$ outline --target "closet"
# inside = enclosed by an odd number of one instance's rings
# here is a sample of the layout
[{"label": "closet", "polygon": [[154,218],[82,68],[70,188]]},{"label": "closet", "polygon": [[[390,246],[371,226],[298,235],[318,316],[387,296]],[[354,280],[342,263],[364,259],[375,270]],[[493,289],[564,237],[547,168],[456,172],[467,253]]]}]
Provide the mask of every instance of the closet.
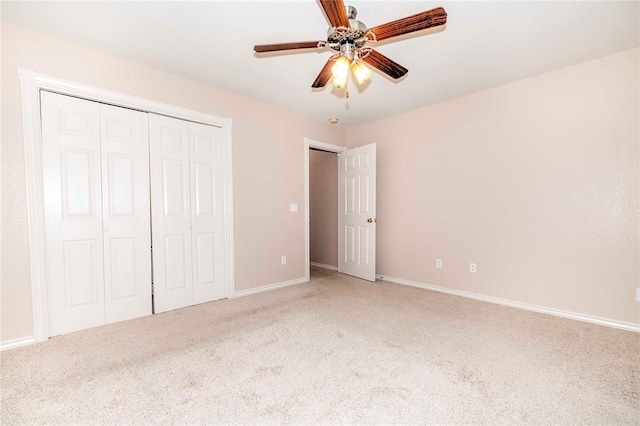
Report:
[{"label": "closet", "polygon": [[221,172],[222,168],[222,129],[150,113],[152,211],[153,235],[154,301],[156,313],[217,299],[225,298],[223,233],[224,227],[221,198],[223,192]]},{"label": "closet", "polygon": [[222,132],[220,128],[48,92],[41,91],[43,210],[50,336],[151,314],[226,297],[225,267],[222,171]]},{"label": "closet", "polygon": [[85,328],[151,314],[151,279],[150,250],[151,244],[148,172],[148,115],[140,112],[47,92],[42,92],[43,177],[47,280],[49,292],[51,336]]}]

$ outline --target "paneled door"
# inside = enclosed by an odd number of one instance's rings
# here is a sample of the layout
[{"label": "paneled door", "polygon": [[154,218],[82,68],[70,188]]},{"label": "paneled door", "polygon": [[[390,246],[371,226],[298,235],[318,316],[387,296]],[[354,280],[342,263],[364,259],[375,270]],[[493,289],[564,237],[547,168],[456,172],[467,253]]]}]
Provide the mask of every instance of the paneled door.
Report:
[{"label": "paneled door", "polygon": [[376,144],[370,144],[364,146],[344,151],[339,154],[339,197],[338,204],[339,208],[338,221],[339,230],[338,267],[339,272],[354,276],[371,281],[375,281],[376,245]]},{"label": "paneled door", "polygon": [[193,295],[191,226],[189,131],[189,123],[182,120],[153,114],[149,114],[151,173],[152,224],[154,287],[154,313],[163,312],[192,304]]},{"label": "paneled door", "polygon": [[226,298],[226,291],[224,279],[224,233],[222,165],[222,128],[194,123],[189,123],[190,157],[191,191],[192,237],[194,303],[199,303]]},{"label": "paneled door", "polygon": [[151,314],[151,253],[149,199],[148,117],[146,113],[105,105],[90,101],[42,91],[41,101],[43,164],[43,192],[48,295],[50,310],[50,335],[57,335],[109,323]]},{"label": "paneled door", "polygon": [[47,275],[47,280],[50,308],[50,335],[56,335],[105,324],[105,317],[103,266],[103,239],[101,193],[100,104],[47,92],[41,92],[42,117],[43,189]]},{"label": "paneled door", "polygon": [[154,280],[154,311],[157,313],[227,297],[224,271],[225,257],[223,243],[224,220],[223,211],[224,203],[222,181],[222,128],[199,124],[168,117],[150,114],[153,260]]},{"label": "paneled door", "polygon": [[105,307],[106,323],[114,322],[152,314],[151,288],[151,243],[150,214],[148,113],[106,105],[100,105],[101,132],[102,182],[102,200],[104,255]]}]

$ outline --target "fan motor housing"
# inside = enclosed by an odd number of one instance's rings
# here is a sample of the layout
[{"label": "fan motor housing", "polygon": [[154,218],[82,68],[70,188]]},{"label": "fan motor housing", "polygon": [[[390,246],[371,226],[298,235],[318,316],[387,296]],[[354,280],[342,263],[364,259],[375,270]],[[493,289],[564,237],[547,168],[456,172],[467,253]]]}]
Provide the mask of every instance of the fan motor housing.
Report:
[{"label": "fan motor housing", "polygon": [[[367,30],[367,26],[356,18],[357,14],[357,10],[354,6],[347,5],[345,8],[349,23],[349,28],[339,27],[329,27],[327,34],[327,41],[331,44],[341,44],[339,45],[350,44],[358,48],[362,47],[367,40],[366,36]],[[335,46],[334,50],[340,50],[339,46]]]},{"label": "fan motor housing", "polygon": [[367,40],[365,36],[367,31],[367,28],[365,24],[355,19],[349,19],[350,28],[338,27],[330,27],[327,32],[327,41],[330,43],[338,43],[343,44],[348,43],[353,44],[358,47],[361,47]]}]

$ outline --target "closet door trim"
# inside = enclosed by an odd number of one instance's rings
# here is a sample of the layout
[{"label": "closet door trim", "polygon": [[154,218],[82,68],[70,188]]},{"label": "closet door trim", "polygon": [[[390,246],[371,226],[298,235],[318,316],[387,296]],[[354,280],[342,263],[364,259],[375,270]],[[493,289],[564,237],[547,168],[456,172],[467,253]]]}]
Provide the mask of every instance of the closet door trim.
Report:
[{"label": "closet door trim", "polygon": [[232,120],[177,107],[91,86],[76,83],[37,73],[30,69],[18,68],[18,74],[21,84],[23,130],[27,199],[30,263],[30,271],[32,295],[34,342],[45,341],[50,337],[49,318],[49,305],[46,268],[42,165],[42,139],[40,113],[40,91],[48,91],[112,105],[178,118],[188,121],[221,127],[223,131],[223,188],[225,227],[224,234],[226,293],[228,298],[232,298],[234,285],[233,210],[232,181],[232,153],[231,140]]}]

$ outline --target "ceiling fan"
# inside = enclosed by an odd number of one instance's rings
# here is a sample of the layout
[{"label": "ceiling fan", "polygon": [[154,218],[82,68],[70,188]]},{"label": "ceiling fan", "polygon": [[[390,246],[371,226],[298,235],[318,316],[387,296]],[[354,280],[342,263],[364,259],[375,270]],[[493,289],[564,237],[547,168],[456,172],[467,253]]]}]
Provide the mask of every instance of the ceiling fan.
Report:
[{"label": "ceiling fan", "polygon": [[254,52],[261,53],[300,49],[323,48],[330,48],[338,52],[329,58],[312,85],[313,88],[323,88],[331,79],[333,85],[338,88],[346,88],[350,69],[360,85],[369,78],[372,72],[365,64],[375,68],[395,79],[403,77],[409,70],[369,47],[377,42],[421,30],[446,24],[447,16],[446,10],[440,7],[370,28],[356,19],[357,11],[353,6],[345,6],[342,0],[319,0],[321,6],[324,11],[331,26],[327,33],[327,40],[260,45],[254,45]]}]

